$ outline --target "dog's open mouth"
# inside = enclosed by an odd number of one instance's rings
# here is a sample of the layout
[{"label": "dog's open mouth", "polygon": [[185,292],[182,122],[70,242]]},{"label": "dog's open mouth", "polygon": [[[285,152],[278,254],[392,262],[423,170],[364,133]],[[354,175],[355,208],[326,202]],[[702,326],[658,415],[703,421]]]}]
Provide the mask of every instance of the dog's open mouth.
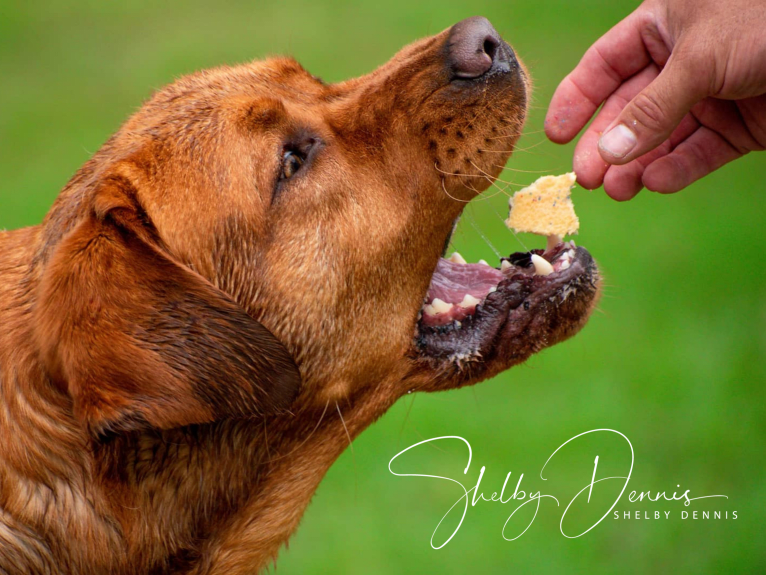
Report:
[{"label": "dog's open mouth", "polygon": [[430,359],[450,361],[460,367],[473,362],[485,362],[496,359],[505,364],[504,368],[523,360],[539,350],[554,344],[576,333],[585,322],[595,302],[598,289],[598,270],[588,250],[569,242],[558,241],[547,248],[515,253],[501,260],[499,266],[493,267],[486,262],[468,263],[456,252],[448,259],[440,258],[430,283],[418,321],[417,343],[420,353]]}]

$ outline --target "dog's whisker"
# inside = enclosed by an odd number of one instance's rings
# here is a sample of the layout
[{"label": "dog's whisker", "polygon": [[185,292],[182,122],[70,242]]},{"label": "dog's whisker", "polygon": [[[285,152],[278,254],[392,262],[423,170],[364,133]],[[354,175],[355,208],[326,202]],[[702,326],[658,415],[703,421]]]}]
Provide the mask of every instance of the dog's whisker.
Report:
[{"label": "dog's whisker", "polygon": [[531,110],[540,110],[547,111],[548,107],[544,105],[529,104],[527,107]]},{"label": "dog's whisker", "polygon": [[400,429],[399,434],[397,441],[397,450],[401,444],[401,440],[413,406],[415,401],[416,395],[411,393],[412,398],[408,406]]},{"label": "dog's whisker", "polygon": [[545,129],[542,129],[538,130],[530,130],[528,131],[526,130],[522,132],[522,136],[537,135],[535,134],[545,133]]},{"label": "dog's whisker", "polygon": [[464,187],[465,186],[477,194],[477,197],[471,201],[476,202],[486,201],[491,199],[498,195],[503,194],[510,197],[508,193],[505,188],[501,188],[494,182],[486,176],[480,176],[488,180],[492,185],[498,188],[498,191],[491,194],[486,194],[478,190],[467,182],[463,183]]},{"label": "dog's whisker", "polygon": [[[513,234],[515,239],[519,242],[525,252],[528,252],[529,250],[523,241],[518,236],[515,230],[511,229],[510,230]],[[500,214],[491,202],[489,205],[499,220],[505,224],[506,217],[505,217]],[[504,189],[503,192],[510,197],[510,193],[509,195]],[[497,195],[496,193],[492,196]]]},{"label": "dog's whisker", "polygon": [[499,259],[503,257],[499,251],[494,246],[489,240],[488,238],[481,229],[476,223],[471,214],[466,213],[467,218],[469,222],[479,235],[489,247],[496,255]]},{"label": "dog's whisker", "polygon": [[507,166],[504,166],[492,164],[492,166],[500,169],[504,171],[509,171],[518,173],[529,174],[547,174],[551,171],[547,170],[524,170]]},{"label": "dog's whisker", "polygon": [[[467,182],[463,182],[462,185],[474,192],[477,196],[476,198],[467,200],[456,198],[449,193],[446,189],[444,176],[441,178],[441,184],[444,192],[449,198],[457,202],[466,203],[484,201],[490,199],[501,192],[508,194],[503,190],[489,195],[485,195]],[[486,176],[479,174],[473,174],[472,177],[478,177],[488,179]],[[457,174],[456,177],[468,176],[464,174]]]},{"label": "dog's whisker", "polygon": [[473,191],[477,194],[477,198],[473,200],[474,203],[479,202],[490,200],[496,196],[503,194],[510,196],[505,188],[501,188],[485,176],[482,176],[486,179],[499,190],[491,194],[487,194],[478,190],[472,186],[469,186],[466,182],[464,185]]},{"label": "dog's whisker", "polygon": [[352,453],[354,452],[352,439],[349,432],[342,414],[339,405],[336,400],[336,409],[339,415],[341,422],[346,434],[349,443],[349,447]]},{"label": "dog's whisker", "polygon": [[477,194],[477,196],[481,195],[481,192],[471,185],[470,186],[470,182],[465,182],[463,185],[472,191]]},{"label": "dog's whisker", "polygon": [[449,198],[457,202],[468,203],[472,200],[465,200],[457,198],[456,198],[449,193],[446,188],[445,182],[445,178],[443,177],[442,176],[441,181],[442,189]]},{"label": "dog's whisker", "polygon": [[474,401],[478,411],[482,410],[481,409],[481,408],[476,391],[476,387],[472,385],[471,389]]},{"label": "dog's whisker", "polygon": [[515,139],[520,138],[521,134],[517,132],[518,133],[513,133],[505,134],[497,136],[492,136],[484,139],[491,141],[494,140],[500,140]]},{"label": "dog's whisker", "polygon": [[329,406],[329,400],[328,400],[320,417],[312,431],[308,435],[300,444],[287,453],[261,462],[262,463],[271,463],[283,459],[292,455],[297,451],[304,445],[305,445],[318,429],[324,417]]},{"label": "dog's whisker", "polygon": [[497,183],[497,180],[485,175],[484,176],[485,179],[490,182],[491,185],[495,187],[498,191],[492,194],[483,196],[483,199],[489,199],[501,194],[503,194],[508,197],[512,196],[507,190],[510,184],[506,183],[504,187],[500,187]]},{"label": "dog's whisker", "polygon": [[354,467],[355,483],[354,497],[356,501],[358,483],[358,472],[357,463],[355,455],[355,451],[353,446],[353,442],[340,409],[338,402],[336,400],[336,408],[348,440],[349,448],[351,452]]},{"label": "dog's whisker", "polygon": [[[434,441],[428,441],[426,445],[427,445],[431,448],[444,454],[451,455],[455,454],[444,449],[439,447]],[[421,440],[427,439],[418,431],[416,427],[412,426],[413,431],[416,433]]]},{"label": "dog's whisker", "polygon": [[445,171],[441,169],[435,164],[435,167],[437,171],[444,175],[450,176],[461,177],[482,177],[481,175],[477,174],[471,174],[453,173]]},{"label": "dog's whisker", "polygon": [[470,161],[471,165],[480,172],[488,179],[490,179],[491,182],[496,181],[506,184],[509,186],[520,186],[520,184],[504,180],[497,177],[494,177],[478,166],[472,161]]},{"label": "dog's whisker", "polygon": [[548,142],[544,139],[540,141],[531,145],[521,148],[517,148],[516,151],[528,151],[532,149],[536,148]]},{"label": "dog's whisker", "polygon": [[[516,231],[511,228],[509,228],[514,237],[522,247],[524,252],[529,252],[530,250],[518,235]],[[505,226],[505,221],[507,218],[499,213],[495,208],[495,207],[490,204],[495,213],[500,220]]]}]

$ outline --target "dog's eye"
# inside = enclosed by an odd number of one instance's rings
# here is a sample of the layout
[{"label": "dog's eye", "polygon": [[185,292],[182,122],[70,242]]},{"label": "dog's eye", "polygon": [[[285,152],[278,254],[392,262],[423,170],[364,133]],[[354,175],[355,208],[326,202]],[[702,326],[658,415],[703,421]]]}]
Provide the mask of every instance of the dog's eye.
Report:
[{"label": "dog's eye", "polygon": [[280,179],[287,180],[296,174],[303,164],[305,160],[305,156],[296,151],[286,151],[283,155],[282,162],[282,166],[280,175]]},{"label": "dog's eye", "polygon": [[317,151],[320,147],[321,142],[316,137],[299,133],[293,134],[291,138],[284,143],[281,149],[281,158],[272,193],[272,202],[279,196],[284,185],[286,186],[294,177],[298,176],[307,171],[312,164]]}]

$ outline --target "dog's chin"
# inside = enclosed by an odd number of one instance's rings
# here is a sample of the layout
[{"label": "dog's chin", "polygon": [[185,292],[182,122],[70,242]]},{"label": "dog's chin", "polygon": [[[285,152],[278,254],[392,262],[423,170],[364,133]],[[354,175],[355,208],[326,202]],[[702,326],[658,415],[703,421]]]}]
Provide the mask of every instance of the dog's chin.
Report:
[{"label": "dog's chin", "polygon": [[[476,382],[524,361],[534,353],[571,337],[584,326],[597,301],[600,282],[598,268],[587,250],[570,242],[555,242],[545,250],[539,249],[524,253],[517,252],[501,260],[497,268],[485,263],[465,263],[458,255],[448,259],[440,258],[430,283],[416,327],[415,348],[418,359],[441,376],[442,384],[450,387]],[[539,260],[532,262],[532,254],[543,258],[549,266]]]}]

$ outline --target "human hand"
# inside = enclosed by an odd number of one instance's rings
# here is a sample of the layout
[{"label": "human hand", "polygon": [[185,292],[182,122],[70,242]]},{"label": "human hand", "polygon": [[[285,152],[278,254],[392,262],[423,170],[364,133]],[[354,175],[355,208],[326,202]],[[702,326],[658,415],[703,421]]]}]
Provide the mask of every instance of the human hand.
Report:
[{"label": "human hand", "polygon": [[674,193],[747,152],[766,149],[766,0],[648,0],[600,39],[586,53],[575,69],[561,82],[552,99],[545,123],[546,135],[557,144],[571,142],[603,102],[603,106],[576,146],[573,162],[579,185],[591,190],[602,185],[609,196],[618,200],[631,200],[643,187],[663,193]]}]

